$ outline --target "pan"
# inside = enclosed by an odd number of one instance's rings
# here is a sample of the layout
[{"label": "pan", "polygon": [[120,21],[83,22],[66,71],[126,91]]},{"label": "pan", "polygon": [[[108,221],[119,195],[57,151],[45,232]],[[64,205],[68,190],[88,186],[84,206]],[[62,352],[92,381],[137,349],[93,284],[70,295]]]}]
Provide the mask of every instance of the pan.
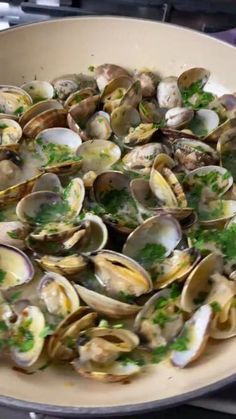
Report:
[{"label": "pan", "polygon": [[[142,20],[107,17],[91,17],[62,19],[13,28],[0,33],[0,84],[21,85],[26,81],[35,79],[52,80],[60,74],[87,72],[89,67],[108,62],[123,66],[128,69],[139,69],[145,67],[158,72],[161,76],[178,75],[190,67],[206,67],[211,73],[211,81],[213,88],[217,89],[219,94],[235,90],[236,49],[227,44],[190,30],[171,25]],[[118,383],[108,384],[82,378],[70,369],[51,367],[32,375],[25,375],[10,368],[1,361],[0,402],[3,405],[59,415],[84,415],[90,417],[100,415],[123,415],[127,413],[138,413],[165,408],[199,397],[236,381],[236,360],[235,353],[236,343],[234,338],[209,345],[206,355],[190,368],[176,369],[165,363],[151,366],[149,372],[140,375],[129,383]]]}]

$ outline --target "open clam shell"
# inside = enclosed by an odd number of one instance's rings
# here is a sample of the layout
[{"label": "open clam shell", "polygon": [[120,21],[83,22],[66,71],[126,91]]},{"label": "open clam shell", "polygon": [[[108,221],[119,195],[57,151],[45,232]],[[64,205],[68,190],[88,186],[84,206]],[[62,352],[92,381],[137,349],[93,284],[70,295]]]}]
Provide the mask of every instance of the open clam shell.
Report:
[{"label": "open clam shell", "polygon": [[139,125],[141,121],[140,116],[138,112],[134,107],[126,105],[123,105],[118,107],[112,112],[111,117],[111,126],[112,130],[118,138],[119,137],[123,137],[129,134],[130,127],[131,128],[133,128]]},{"label": "open clam shell", "polygon": [[181,107],[176,107],[168,110],[165,115],[166,123],[168,127],[175,129],[183,128],[184,127],[193,119],[194,115],[194,113],[192,109]]},{"label": "open clam shell", "polygon": [[125,145],[132,147],[138,145],[145,144],[152,140],[153,141],[158,137],[159,133],[159,129],[152,124],[148,123],[144,124],[142,123],[135,128],[131,128],[129,133],[125,136],[123,140]]},{"label": "open clam shell", "polygon": [[41,175],[41,173],[29,179],[16,184],[16,185],[11,186],[4,190],[0,191],[0,206],[4,206],[18,202],[20,199],[31,192],[35,182]]},{"label": "open clam shell", "polygon": [[88,88],[81,89],[74,92],[70,94],[64,103],[64,107],[69,109],[69,108],[87,98],[92,96],[96,93],[94,89],[88,87]]},{"label": "open clam shell", "polygon": [[47,191],[59,193],[62,193],[63,190],[62,187],[60,180],[56,174],[52,173],[45,173],[38,179],[36,181],[32,189],[32,192]]},{"label": "open clam shell", "polygon": [[80,332],[96,325],[97,314],[93,312],[87,307],[80,307],[78,310],[72,313],[65,318],[58,326],[55,331],[53,335],[51,335],[48,342],[47,349],[48,354],[51,359],[62,360],[72,360],[76,357],[77,353],[76,342],[80,334]]},{"label": "open clam shell", "polygon": [[46,255],[40,258],[41,259],[36,259],[37,263],[45,270],[50,272],[54,272],[58,274],[68,276],[72,276],[78,274],[86,268],[87,264],[87,260],[81,255],[75,254],[67,256],[54,256]]},{"label": "open clam shell", "polygon": [[152,283],[149,275],[145,269],[132,259],[122,254],[109,250],[102,250],[94,256],[89,256],[94,265],[95,274],[99,282],[109,295],[117,298],[121,293],[130,294],[136,297],[152,291]]},{"label": "open clam shell", "polygon": [[[24,223],[26,223],[34,225],[38,225],[37,217],[41,212],[43,208],[47,207],[51,207],[51,205],[55,205],[62,204],[62,199],[58,193],[47,191],[39,191],[27,195],[19,201],[16,207],[16,212],[18,219]],[[56,221],[56,214],[54,214],[51,221]],[[58,215],[58,221],[61,217],[60,211]]]},{"label": "open clam shell", "polygon": [[54,272],[50,272],[45,274],[40,281],[38,291],[40,297],[47,309],[49,313],[59,316],[65,317],[74,312],[79,308],[80,303],[78,295],[73,286],[66,278]]},{"label": "open clam shell", "polygon": [[194,269],[190,274],[185,283],[181,296],[181,308],[185,311],[189,313],[193,312],[199,304],[199,301],[205,301],[212,287],[212,282],[211,278],[213,274],[218,273],[222,273],[223,269],[223,258],[219,253],[213,252],[204,258]]},{"label": "open clam shell", "polygon": [[212,316],[212,309],[210,305],[205,304],[198,309],[194,314],[185,324],[182,331],[179,336],[179,338],[183,337],[187,337],[187,348],[184,350],[173,350],[171,356],[171,362],[176,366],[182,368],[186,367],[189,364],[194,361],[202,354],[204,350],[208,340],[210,327]]},{"label": "open clam shell", "polygon": [[161,121],[162,117],[161,111],[159,110],[157,102],[155,99],[150,100],[144,99],[139,103],[139,107],[138,107],[142,123],[158,123]]},{"label": "open clam shell", "polygon": [[0,120],[0,150],[5,149],[11,149],[15,150],[18,148],[18,144],[21,139],[22,135],[22,130],[20,125],[15,121],[11,119],[3,118],[1,119]]},{"label": "open clam shell", "polygon": [[150,169],[157,154],[164,152],[168,150],[165,146],[159,143],[149,143],[141,146],[137,146],[129,152],[123,157],[122,161],[126,170],[133,170],[141,173],[145,172]]},{"label": "open clam shell", "polygon": [[121,100],[120,105],[132,106],[132,107],[136,108],[142,99],[142,91],[141,84],[139,80],[136,80],[129,88],[126,92]]},{"label": "open clam shell", "polygon": [[149,98],[155,95],[156,91],[156,88],[159,81],[159,76],[154,73],[150,71],[140,71],[142,72],[136,74],[135,77],[135,79],[140,81],[141,84],[142,96],[145,97]]},{"label": "open clam shell", "polygon": [[107,140],[111,137],[112,131],[110,125],[110,116],[106,112],[100,111],[96,113],[87,121],[86,126],[86,131],[88,135],[89,138],[94,139]]},{"label": "open clam shell", "polygon": [[77,155],[82,157],[82,166],[81,168],[84,173],[92,170],[98,174],[104,171],[109,170],[110,167],[119,160],[121,155],[121,151],[119,147],[111,141],[105,140],[90,140],[83,143],[77,150]]},{"label": "open clam shell", "polygon": [[209,142],[217,142],[221,135],[228,131],[229,129],[234,128],[236,127],[236,119],[234,116],[234,118],[226,120],[225,122],[219,125],[216,129],[211,132],[205,137],[204,136],[204,141]]},{"label": "open clam shell", "polygon": [[23,224],[19,221],[9,221],[7,222],[0,222],[0,243],[8,245],[13,246],[19,249],[23,249],[25,248],[25,244],[24,240],[28,233],[27,229],[24,224]]},{"label": "open clam shell", "polygon": [[180,167],[187,172],[198,168],[203,166],[214,165],[219,159],[218,154],[213,148],[201,141],[190,139],[185,138],[181,139],[177,139],[173,144],[174,154],[175,159],[179,162]]},{"label": "open clam shell", "polygon": [[21,367],[27,368],[35,364],[39,357],[43,349],[45,339],[42,337],[42,333],[45,327],[45,322],[44,315],[38,307],[30,305],[25,308],[20,313],[16,322],[13,326],[12,337],[11,356],[15,363]]},{"label": "open clam shell", "polygon": [[207,82],[210,76],[210,72],[206,69],[198,67],[194,68],[191,68],[185,71],[179,76],[178,81],[178,87],[179,87],[181,91],[187,88],[188,88],[195,83],[199,83],[200,87],[204,87],[204,86]]},{"label": "open clam shell", "polygon": [[[66,127],[67,123],[67,114],[65,110],[63,109],[57,109],[53,108],[55,109],[50,109],[40,113],[31,119],[29,121],[23,128],[23,134],[28,138],[34,139],[40,132],[46,129],[56,127]],[[40,102],[39,104],[44,102]]]},{"label": "open clam shell", "polygon": [[236,336],[236,315],[235,298],[233,298],[223,307],[221,307],[221,311],[220,312],[215,314],[211,324],[210,334],[210,338],[211,337],[215,339],[227,339]]},{"label": "open clam shell", "polygon": [[219,116],[218,115],[215,111],[208,109],[200,109],[195,112],[195,115],[191,122],[190,121],[189,127],[193,133],[199,137],[205,137],[217,128],[220,122]]},{"label": "open clam shell", "polygon": [[29,94],[32,99],[34,103],[46,100],[52,99],[54,95],[54,89],[52,85],[48,82],[47,81],[33,80],[33,81],[25,83],[20,87],[27,92]]},{"label": "open clam shell", "polygon": [[236,215],[236,200],[224,200],[213,200],[204,205],[199,205],[199,220],[200,224],[205,226],[214,228],[221,227],[230,219]]},{"label": "open clam shell", "polygon": [[78,358],[71,363],[77,372],[81,375],[86,378],[91,378],[103,382],[117,382],[124,381],[132,377],[137,374],[141,371],[141,367],[137,365],[132,362],[127,362],[124,366],[124,363],[116,361],[110,365],[102,368],[102,366],[96,367],[90,363],[81,363]]},{"label": "open clam shell", "polygon": [[141,225],[134,230],[128,237],[124,245],[123,249],[123,253],[128,256],[132,258],[136,259],[139,254],[142,255],[143,248],[153,245],[153,247],[157,247],[161,246],[163,250],[163,256],[168,256],[175,248],[182,238],[182,234],[180,226],[177,220],[171,216],[167,215],[158,215],[148,219]]},{"label": "open clam shell", "polygon": [[50,99],[52,100],[48,100],[37,103],[30,107],[27,111],[23,113],[19,120],[19,122],[22,128],[23,128],[34,118],[38,116],[42,113],[51,110],[63,109],[63,107],[61,103],[54,99]]},{"label": "open clam shell", "polygon": [[227,130],[219,137],[219,139],[217,143],[217,150],[219,153],[221,161],[222,166],[229,170],[232,174],[235,182],[236,176],[234,166],[234,161],[236,150],[236,128],[232,128]]},{"label": "open clam shell", "polygon": [[99,95],[93,95],[95,96],[90,96],[84,99],[80,102],[72,106],[69,111],[70,115],[79,126],[81,128],[85,127],[86,123],[91,116],[93,115],[97,108],[100,99]]},{"label": "open clam shell", "polygon": [[75,360],[72,364],[76,370],[78,372],[82,375],[95,379],[106,381],[119,381],[125,378],[124,376],[126,370],[126,377],[134,374],[134,370],[128,370],[128,368],[124,368],[118,358],[121,353],[131,352],[139,343],[139,339],[134,333],[124,329],[118,330],[98,327],[87,330],[83,336],[81,344],[79,339],[78,352],[79,350],[79,359]]},{"label": "open clam shell", "polygon": [[32,100],[28,93],[19,87],[6,85],[0,85],[0,103],[1,113],[3,113],[9,115],[17,116],[17,117],[26,111],[28,107],[32,106]]},{"label": "open clam shell", "polygon": [[133,304],[129,304],[115,299],[99,293],[89,289],[77,284],[73,284],[78,293],[81,299],[90,307],[98,313],[108,317],[117,319],[129,317],[135,315],[141,308],[140,306]]},{"label": "open clam shell", "polygon": [[123,68],[117,65],[106,63],[108,64],[103,64],[95,68],[95,77],[98,87],[100,91],[104,91],[105,87],[109,84],[108,83],[117,78],[125,76],[125,77],[129,77],[129,73]]},{"label": "open clam shell", "polygon": [[183,326],[183,315],[177,306],[175,301],[171,296],[171,291],[169,289],[160,291],[152,296],[145,304],[141,310],[137,315],[135,320],[134,327],[135,332],[139,335],[143,345],[149,349],[152,349],[159,346],[164,346],[171,342],[179,333]]},{"label": "open clam shell", "polygon": [[1,277],[0,290],[6,290],[24,284],[32,280],[34,273],[34,268],[30,260],[26,254],[22,251],[15,247],[4,244],[0,244],[0,267]]}]

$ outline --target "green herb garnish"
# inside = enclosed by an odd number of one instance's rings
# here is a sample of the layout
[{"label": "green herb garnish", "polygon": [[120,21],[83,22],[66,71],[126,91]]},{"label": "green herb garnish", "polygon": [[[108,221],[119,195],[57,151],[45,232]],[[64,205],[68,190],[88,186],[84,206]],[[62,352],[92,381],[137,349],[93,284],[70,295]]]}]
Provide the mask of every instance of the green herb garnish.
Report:
[{"label": "green herb garnish", "polygon": [[45,326],[43,330],[40,332],[39,336],[42,338],[46,338],[48,336],[53,334],[55,329],[55,326],[53,325],[49,325]]},{"label": "green herb garnish", "polygon": [[155,303],[155,308],[156,310],[159,309],[166,307],[168,305],[169,301],[166,297],[159,297]]},{"label": "green herb garnish", "polygon": [[213,312],[216,313],[220,312],[222,310],[221,306],[217,301],[213,301],[210,305],[211,305]]},{"label": "green herb garnish", "polygon": [[197,294],[196,298],[193,299],[193,301],[195,305],[199,305],[203,303],[206,300],[208,293],[209,292],[201,291]]},{"label": "green herb garnish", "polygon": [[17,291],[15,292],[8,298],[10,303],[13,303],[19,299],[20,299],[20,298],[22,294],[22,293],[21,291]]},{"label": "green herb garnish", "polygon": [[149,269],[153,267],[154,265],[163,261],[166,253],[166,249],[163,245],[154,243],[147,243],[142,249],[141,248],[135,257],[135,258],[145,269]]},{"label": "green herb garnish", "polygon": [[183,351],[188,350],[188,345],[190,341],[189,334],[189,332],[187,328],[185,326],[185,328],[181,334],[170,346],[171,349],[177,351]]},{"label": "green herb garnish", "polygon": [[7,272],[1,269],[0,270],[0,284],[2,284],[3,283],[5,278],[7,274]]},{"label": "green herb garnish", "polygon": [[132,304],[134,302],[135,296],[124,292],[125,291],[120,291],[119,294],[119,299],[124,302]]},{"label": "green herb garnish", "polygon": [[165,324],[171,321],[171,317],[163,310],[158,310],[153,317],[152,320],[154,324],[158,324],[161,328],[164,328]]},{"label": "green herb garnish", "polygon": [[162,361],[165,357],[167,354],[169,350],[168,346],[160,346],[154,349],[153,348],[152,355],[152,363],[158,363]]},{"label": "green herb garnish", "polygon": [[43,204],[40,206],[40,210],[36,215],[35,220],[36,224],[47,224],[51,222],[55,222],[62,219],[62,217],[66,215],[70,209],[69,205],[66,201],[63,201],[59,202],[55,202],[51,204]]},{"label": "green herb garnish", "polygon": [[25,107],[21,106],[15,110],[14,115],[19,115],[23,113],[24,112],[24,108]]},{"label": "green herb garnish", "polygon": [[70,148],[66,145],[60,145],[52,143],[47,143],[43,142],[41,138],[37,138],[36,142],[42,149],[47,159],[48,159],[44,166],[50,166],[50,165],[62,163],[67,162],[78,162],[82,160],[81,156],[76,156]]},{"label": "green herb garnish", "polygon": [[20,352],[27,352],[31,350],[34,346],[34,337],[32,332],[28,329],[32,321],[32,319],[25,319],[21,324],[10,339],[9,342],[10,346],[16,347],[19,351]]},{"label": "green herb garnish", "polygon": [[214,96],[212,93],[204,91],[201,85],[201,81],[192,84],[190,87],[183,89],[182,94],[183,102],[185,107],[191,107],[196,110],[199,109],[203,108],[207,108],[210,103],[214,100]]}]

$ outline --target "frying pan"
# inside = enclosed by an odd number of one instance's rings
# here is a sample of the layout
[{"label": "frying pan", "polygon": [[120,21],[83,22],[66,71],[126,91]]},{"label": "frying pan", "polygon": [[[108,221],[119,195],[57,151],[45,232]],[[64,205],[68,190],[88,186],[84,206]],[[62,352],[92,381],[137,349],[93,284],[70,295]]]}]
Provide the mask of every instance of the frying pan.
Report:
[{"label": "frying pan", "polygon": [[[133,69],[146,67],[157,70],[162,76],[177,75],[191,66],[203,66],[211,71],[212,89],[219,93],[235,90],[236,49],[228,45],[201,34],[174,26],[148,21],[131,19],[104,17],[94,18],[72,18],[33,24],[27,26],[14,28],[0,33],[0,83],[20,85],[26,80],[38,79],[50,80],[59,75],[76,72],[87,72],[89,66],[109,62]],[[195,398],[217,389],[236,380],[236,339],[230,339],[222,342],[209,345],[207,352],[201,359],[190,367],[183,370],[171,367],[168,363],[150,366],[148,372],[142,374],[128,384],[106,384],[80,378],[68,367],[64,368],[52,367],[32,375],[25,375],[12,370],[4,363],[0,363],[0,404],[62,415],[109,415],[140,412],[163,408]]]}]

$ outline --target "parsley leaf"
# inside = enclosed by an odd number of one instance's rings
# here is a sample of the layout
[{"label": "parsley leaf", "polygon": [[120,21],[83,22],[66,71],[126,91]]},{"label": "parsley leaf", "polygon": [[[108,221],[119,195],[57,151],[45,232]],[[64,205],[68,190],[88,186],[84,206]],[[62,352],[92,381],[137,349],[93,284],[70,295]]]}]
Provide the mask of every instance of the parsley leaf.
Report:
[{"label": "parsley leaf", "polygon": [[153,267],[156,264],[163,261],[165,256],[166,250],[166,249],[163,245],[154,243],[147,243],[142,249],[141,248],[135,257],[135,258],[145,269],[149,269]]},{"label": "parsley leaf", "polygon": [[217,301],[213,301],[210,305],[211,305],[213,312],[216,313],[220,312],[222,310],[221,306]]},{"label": "parsley leaf", "polygon": [[0,270],[0,284],[2,284],[3,283],[6,276],[7,272],[1,269]]},{"label": "parsley leaf", "polygon": [[161,346],[160,346],[153,349],[152,354],[152,358],[151,362],[154,363],[158,363],[162,361],[165,357],[167,354],[169,350],[168,346],[163,346],[165,345]]}]

